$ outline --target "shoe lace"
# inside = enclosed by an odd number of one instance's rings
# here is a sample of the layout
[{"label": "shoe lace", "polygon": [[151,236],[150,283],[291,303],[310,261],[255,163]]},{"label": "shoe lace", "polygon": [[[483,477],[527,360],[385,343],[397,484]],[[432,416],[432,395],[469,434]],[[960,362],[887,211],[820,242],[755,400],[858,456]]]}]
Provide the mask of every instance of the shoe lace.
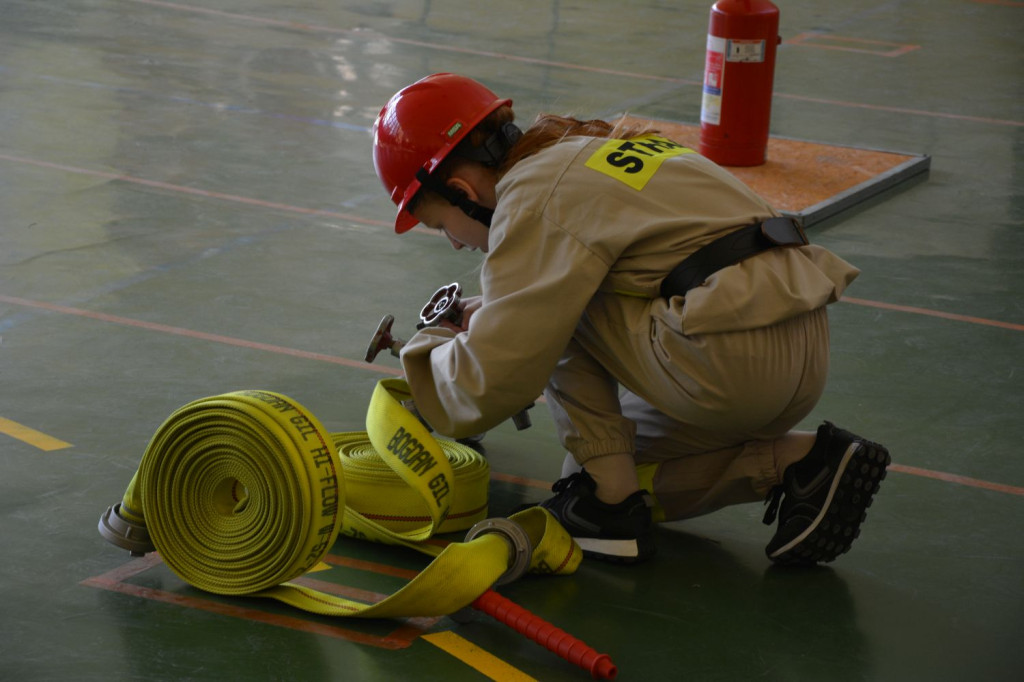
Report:
[{"label": "shoe lace", "polygon": [[775,521],[784,491],[784,486],[778,485],[770,490],[765,500],[765,504],[767,509],[762,522],[766,525],[770,525]]}]

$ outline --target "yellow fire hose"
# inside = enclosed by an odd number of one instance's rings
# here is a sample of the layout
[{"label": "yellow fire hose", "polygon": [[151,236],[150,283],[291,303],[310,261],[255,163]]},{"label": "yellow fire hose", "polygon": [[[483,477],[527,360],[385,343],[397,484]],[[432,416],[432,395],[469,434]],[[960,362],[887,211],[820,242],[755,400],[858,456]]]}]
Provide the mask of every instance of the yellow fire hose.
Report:
[{"label": "yellow fire hose", "polygon": [[[403,379],[384,379],[377,384],[367,413],[367,432],[330,433],[300,404],[280,394],[258,390],[242,391],[196,400],[175,411],[156,431],[120,504],[109,507],[98,525],[102,537],[138,555],[157,549],[166,565],[187,584],[217,594],[271,597],[312,613],[347,617],[382,618],[449,615],[479,601],[493,585],[524,573],[569,574],[576,570],[582,557],[579,547],[547,511],[536,507],[504,519],[487,520],[488,461],[468,446],[436,439],[400,402],[412,398]],[[340,535],[406,546],[434,557],[427,567],[401,589],[376,604],[365,604],[290,583],[317,566]],[[466,541],[441,546],[423,542],[436,534],[470,529]]]}]

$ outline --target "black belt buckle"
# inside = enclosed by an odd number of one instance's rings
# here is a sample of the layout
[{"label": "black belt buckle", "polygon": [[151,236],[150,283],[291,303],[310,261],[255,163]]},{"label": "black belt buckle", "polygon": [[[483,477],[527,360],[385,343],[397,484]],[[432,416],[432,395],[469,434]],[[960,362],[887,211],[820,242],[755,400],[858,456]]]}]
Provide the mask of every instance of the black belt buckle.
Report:
[{"label": "black belt buckle", "polygon": [[785,217],[773,217],[762,222],[760,228],[762,236],[775,246],[805,245],[810,243],[796,220]]}]

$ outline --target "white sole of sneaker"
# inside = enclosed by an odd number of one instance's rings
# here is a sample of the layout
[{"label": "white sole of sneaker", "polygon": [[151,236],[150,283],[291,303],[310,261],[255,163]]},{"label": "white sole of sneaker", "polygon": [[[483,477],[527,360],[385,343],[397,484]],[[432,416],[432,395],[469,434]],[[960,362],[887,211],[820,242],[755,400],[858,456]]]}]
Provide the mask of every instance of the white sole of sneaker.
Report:
[{"label": "white sole of sneaker", "polygon": [[639,545],[635,539],[605,539],[582,537],[573,537],[585,554],[599,558],[606,558],[612,561],[626,561],[639,559]]},{"label": "white sole of sneaker", "polygon": [[781,546],[769,555],[769,559],[774,559],[786,553],[805,540],[821,523],[827,513],[843,475],[846,470],[850,460],[863,443],[859,441],[853,441],[845,452],[836,473],[833,478],[828,494],[819,514],[805,530],[789,542]]}]

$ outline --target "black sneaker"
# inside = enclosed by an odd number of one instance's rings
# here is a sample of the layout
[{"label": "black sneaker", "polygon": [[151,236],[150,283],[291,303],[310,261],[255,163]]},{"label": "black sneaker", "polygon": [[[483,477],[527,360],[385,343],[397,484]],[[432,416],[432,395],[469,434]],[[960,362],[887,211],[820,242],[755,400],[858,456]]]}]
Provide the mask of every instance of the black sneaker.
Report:
[{"label": "black sneaker", "polygon": [[651,557],[655,552],[651,512],[652,500],[646,491],[637,491],[618,504],[606,504],[595,496],[596,483],[585,470],[559,480],[552,486],[553,496],[539,504],[549,510],[580,546],[585,556],[615,563],[635,563]]},{"label": "black sneaker", "polygon": [[866,511],[886,474],[886,468],[891,460],[887,449],[825,422],[818,430],[814,446],[806,457],[786,469],[782,484],[772,489],[766,501],[769,506],[764,518],[764,524],[771,524],[778,513],[779,522],[778,529],[766,548],[768,558],[779,564],[808,564],[831,561],[847,551],[860,532],[860,525],[866,517]]}]

